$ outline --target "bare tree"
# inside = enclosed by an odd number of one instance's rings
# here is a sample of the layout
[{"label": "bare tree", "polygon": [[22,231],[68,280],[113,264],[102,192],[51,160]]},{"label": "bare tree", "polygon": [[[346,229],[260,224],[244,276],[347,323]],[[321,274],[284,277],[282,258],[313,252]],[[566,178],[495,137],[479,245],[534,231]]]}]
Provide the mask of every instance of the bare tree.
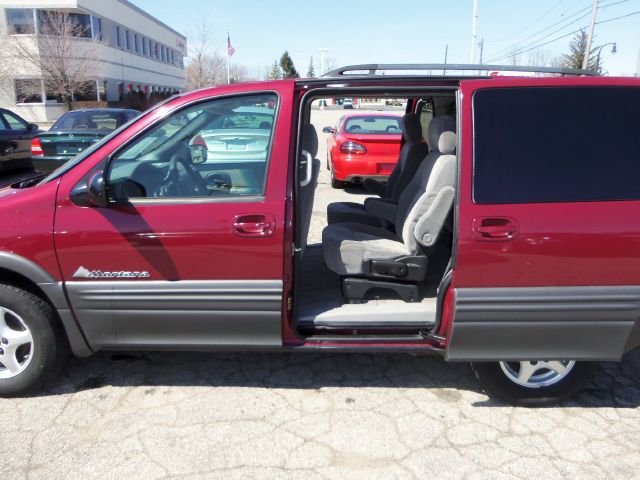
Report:
[{"label": "bare tree", "polygon": [[[96,79],[99,75],[96,51],[96,41],[91,37],[90,26],[79,23],[76,17],[66,12],[40,12],[38,27],[33,37],[23,37],[9,36],[5,51],[11,52],[26,70],[44,78],[47,95],[55,96],[64,102],[68,109],[72,109],[72,102],[79,96],[96,89]],[[30,92],[17,91],[16,96],[29,95]]]},{"label": "bare tree", "polygon": [[217,53],[216,49],[212,44],[213,33],[214,34],[212,25],[206,16],[199,15],[194,24],[193,33],[190,40],[190,50],[189,59],[185,70],[187,85],[187,89],[196,89],[214,85],[221,83],[226,83],[225,59]]}]

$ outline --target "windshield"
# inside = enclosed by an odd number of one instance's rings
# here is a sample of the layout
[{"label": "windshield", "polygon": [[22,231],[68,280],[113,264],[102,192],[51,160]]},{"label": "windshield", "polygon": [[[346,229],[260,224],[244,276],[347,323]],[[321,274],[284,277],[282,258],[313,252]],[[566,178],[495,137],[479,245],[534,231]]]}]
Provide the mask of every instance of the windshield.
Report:
[{"label": "windshield", "polygon": [[51,131],[81,131],[85,130],[94,131],[112,131],[121,126],[134,116],[134,112],[122,111],[113,111],[96,110],[92,111],[78,111],[66,113],[51,127]]},{"label": "windshield", "polygon": [[396,135],[401,133],[399,121],[400,121],[400,117],[383,116],[364,116],[360,117],[352,117],[348,119],[345,124],[344,130],[346,133],[367,134],[374,134],[379,135],[392,134]]}]

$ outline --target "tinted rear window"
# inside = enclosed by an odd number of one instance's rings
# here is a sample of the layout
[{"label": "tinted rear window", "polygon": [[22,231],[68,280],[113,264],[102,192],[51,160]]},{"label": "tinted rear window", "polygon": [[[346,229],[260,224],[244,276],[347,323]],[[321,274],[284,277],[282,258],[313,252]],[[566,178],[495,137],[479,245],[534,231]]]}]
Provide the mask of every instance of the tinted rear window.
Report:
[{"label": "tinted rear window", "polygon": [[364,134],[394,134],[396,135],[401,133],[399,122],[400,118],[380,116],[381,117],[371,116],[364,116],[362,117],[352,117],[347,119],[345,125],[345,132],[349,133]]},{"label": "tinted rear window", "polygon": [[132,118],[132,115],[129,115],[125,112],[84,111],[65,113],[51,128],[51,130],[75,130],[79,131],[86,130],[101,130],[110,131],[114,130],[122,125]]},{"label": "tinted rear window", "polygon": [[640,88],[628,87],[540,87],[536,88],[512,88],[479,90],[474,95],[474,201],[483,204],[536,203],[620,200],[640,200]]}]

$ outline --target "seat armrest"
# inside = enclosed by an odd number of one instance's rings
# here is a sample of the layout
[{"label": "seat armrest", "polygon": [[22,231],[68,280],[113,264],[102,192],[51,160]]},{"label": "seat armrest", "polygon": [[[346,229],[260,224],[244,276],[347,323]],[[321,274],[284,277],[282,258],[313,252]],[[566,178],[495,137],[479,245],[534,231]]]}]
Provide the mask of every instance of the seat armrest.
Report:
[{"label": "seat armrest", "polygon": [[391,200],[376,198],[367,198],[364,203],[366,211],[372,215],[380,219],[385,220],[393,224],[395,223],[397,208],[397,203]]},{"label": "seat armrest", "polygon": [[369,192],[379,196],[380,197],[384,197],[386,193],[386,184],[378,180],[370,178],[365,178],[363,182],[363,187]]}]

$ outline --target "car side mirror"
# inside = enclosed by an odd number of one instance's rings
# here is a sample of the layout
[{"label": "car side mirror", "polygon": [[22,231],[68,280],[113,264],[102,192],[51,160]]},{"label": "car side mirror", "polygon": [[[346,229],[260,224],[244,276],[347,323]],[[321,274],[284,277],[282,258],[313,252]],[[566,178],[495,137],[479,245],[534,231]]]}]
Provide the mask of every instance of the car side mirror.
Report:
[{"label": "car side mirror", "polygon": [[190,145],[191,153],[191,161],[193,164],[197,164],[206,163],[208,156],[208,150],[206,146],[202,145]]},{"label": "car side mirror", "polygon": [[108,207],[106,184],[103,171],[99,170],[92,173],[86,182],[83,181],[77,184],[71,191],[70,196],[71,201],[75,204],[82,207]]},{"label": "car side mirror", "polygon": [[324,127],[322,131],[324,132],[322,133],[334,133],[334,129],[332,127],[326,126],[328,127]]},{"label": "car side mirror", "polygon": [[39,130],[39,125],[38,125],[34,123],[30,123],[28,126],[28,130],[31,131],[35,131]]}]

